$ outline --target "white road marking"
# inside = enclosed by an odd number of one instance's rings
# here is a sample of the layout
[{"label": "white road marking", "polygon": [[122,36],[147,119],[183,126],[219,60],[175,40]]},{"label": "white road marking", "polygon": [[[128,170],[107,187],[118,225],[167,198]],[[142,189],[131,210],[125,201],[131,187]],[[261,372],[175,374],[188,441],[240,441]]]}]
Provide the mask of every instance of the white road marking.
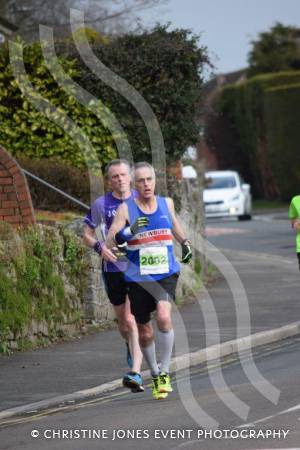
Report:
[{"label": "white road marking", "polygon": [[249,230],[247,230],[239,228],[220,228],[210,227],[206,227],[206,235],[210,237],[213,236],[218,236],[230,234],[240,234],[249,233]]},{"label": "white road marking", "polygon": [[[250,427],[256,424],[264,422],[268,420],[270,420],[281,415],[288,414],[288,413],[300,410],[300,404],[299,404],[295,406],[279,412],[273,415],[267,416],[263,418],[257,420],[247,424],[240,425],[238,428],[246,427]],[[285,449],[288,450],[290,449]]]}]

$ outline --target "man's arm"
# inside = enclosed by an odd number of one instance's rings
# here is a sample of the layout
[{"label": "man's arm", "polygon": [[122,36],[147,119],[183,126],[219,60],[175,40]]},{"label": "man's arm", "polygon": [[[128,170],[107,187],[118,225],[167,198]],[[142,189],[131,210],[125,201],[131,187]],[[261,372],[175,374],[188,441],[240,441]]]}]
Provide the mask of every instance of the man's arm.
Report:
[{"label": "man's arm", "polygon": [[297,210],[294,205],[293,200],[292,201],[289,208],[289,216],[291,223],[292,228],[296,231],[299,231],[300,229],[300,223]]},{"label": "man's arm", "polygon": [[170,215],[171,215],[172,220],[173,224],[172,233],[173,233],[176,240],[181,244],[188,239],[179,220],[176,215],[175,210],[174,203],[172,199],[171,198],[167,198],[166,200],[168,205]]},{"label": "man's arm", "polygon": [[105,243],[108,249],[116,246],[115,236],[121,229],[125,227],[126,223],[129,221],[128,216],[128,208],[125,202],[124,201],[118,208],[112,224],[108,232],[108,234]]},{"label": "man's arm", "polygon": [[192,250],[191,243],[187,238],[182,226],[176,215],[175,210],[174,203],[172,199],[171,198],[167,198],[167,203],[172,220],[173,224],[172,232],[176,240],[181,244],[182,252],[182,257],[181,262],[184,263],[188,263],[192,258]]},{"label": "man's arm", "polygon": [[83,240],[86,245],[93,249],[107,261],[113,262],[117,262],[117,257],[112,253],[110,249],[107,248],[104,242],[97,239],[95,229],[91,228],[87,224],[84,229],[83,236]]}]

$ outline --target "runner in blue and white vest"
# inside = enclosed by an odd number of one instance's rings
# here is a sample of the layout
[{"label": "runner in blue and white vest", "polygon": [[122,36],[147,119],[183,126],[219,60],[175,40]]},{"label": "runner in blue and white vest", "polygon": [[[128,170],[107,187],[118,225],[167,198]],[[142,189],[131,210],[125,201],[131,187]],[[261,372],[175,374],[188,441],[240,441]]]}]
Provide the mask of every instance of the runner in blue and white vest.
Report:
[{"label": "runner in blue and white vest", "polygon": [[[123,260],[118,260],[118,252],[108,249],[105,244],[105,239],[112,223],[118,207],[124,202],[128,201],[136,195],[135,190],[131,191],[131,180],[130,165],[126,160],[118,159],[110,162],[106,168],[106,174],[111,191],[100,197],[95,200],[85,218],[84,241],[87,245],[95,250],[102,258],[102,274],[107,295],[113,306],[116,316],[120,333],[126,341],[128,353],[127,360],[132,370],[123,377],[123,384],[134,392],[140,392],[144,391],[142,380],[140,373],[142,360],[142,355],[138,341],[138,332],[136,323],[133,315],[131,314],[128,296],[128,287],[124,277],[124,272],[127,268],[128,262]],[[97,238],[96,230],[99,226],[101,233],[101,239]]]},{"label": "runner in blue and white vest", "polygon": [[[123,203],[118,209],[113,223],[109,231],[106,243],[108,247],[127,242],[127,255],[129,263],[125,276],[129,289],[128,293],[131,305],[131,310],[136,320],[138,326],[140,347],[151,371],[152,377],[152,392],[155,399],[166,398],[172,390],[169,372],[170,361],[174,342],[174,334],[171,316],[171,300],[175,300],[175,291],[180,271],[180,265],[176,259],[173,247],[173,235],[182,247],[182,263],[188,263],[192,257],[191,245],[186,236],[176,216],[172,199],[161,197],[155,195],[155,173],[153,167],[145,162],[135,164],[134,175],[135,186],[138,194],[136,198],[132,198]],[[158,345],[160,349],[161,363],[159,368],[157,361],[153,329],[151,322],[151,314],[155,310],[158,329]]]}]

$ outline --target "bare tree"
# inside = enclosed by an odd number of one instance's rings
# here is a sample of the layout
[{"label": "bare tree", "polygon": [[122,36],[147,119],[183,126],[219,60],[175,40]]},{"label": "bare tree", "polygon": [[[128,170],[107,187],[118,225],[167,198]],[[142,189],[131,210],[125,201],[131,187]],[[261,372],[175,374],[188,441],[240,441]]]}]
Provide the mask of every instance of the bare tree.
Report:
[{"label": "bare tree", "polygon": [[0,0],[0,16],[8,20],[19,28],[19,34],[28,39],[36,39],[38,35],[38,30],[39,24],[47,25],[53,28],[57,36],[62,36],[70,33],[70,8],[78,9],[85,12],[85,24],[105,34],[118,34],[137,25],[139,21],[139,14],[144,11],[162,5],[169,0],[47,0]]}]

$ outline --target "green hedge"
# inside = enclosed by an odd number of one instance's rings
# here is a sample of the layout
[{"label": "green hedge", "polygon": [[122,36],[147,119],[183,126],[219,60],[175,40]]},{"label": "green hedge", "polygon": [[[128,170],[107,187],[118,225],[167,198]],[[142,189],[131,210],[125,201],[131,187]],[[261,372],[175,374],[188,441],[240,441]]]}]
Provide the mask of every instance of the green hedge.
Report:
[{"label": "green hedge", "polygon": [[[48,119],[44,113],[38,111],[22,93],[14,77],[9,58],[8,47],[0,46],[0,143],[13,155],[17,157],[24,156],[35,159],[56,157],[67,164],[77,167],[86,167],[86,156],[90,165],[99,168],[99,161],[104,164],[116,155],[115,145],[109,130],[104,127],[99,119],[76,101],[74,97],[67,94],[59,87],[47,68],[42,55],[40,44],[25,45],[23,50],[26,72],[34,88],[42,97],[50,102],[62,113],[68,116],[87,136],[96,152],[96,155],[89,153],[86,147],[85,156],[69,134],[53,122]],[[61,57],[60,63],[64,71],[75,80],[80,79],[80,72],[75,61]]]},{"label": "green hedge", "polygon": [[[268,89],[279,86],[293,84],[300,82],[300,71],[261,75],[254,77],[243,83],[226,87],[222,92],[217,103],[217,110],[223,120],[226,119],[229,126],[226,133],[230,135],[234,135],[237,140],[235,152],[243,162],[239,164],[246,170],[242,174],[252,185],[257,196],[269,196],[276,195],[276,181],[273,176],[267,150],[265,120],[265,94]],[[226,148],[226,152],[231,152],[231,148]],[[224,149],[219,149],[219,155]]]},{"label": "green hedge", "polygon": [[282,199],[288,201],[300,191],[300,153],[299,149],[300,141],[300,83],[292,85],[283,86],[266,90],[265,95],[265,118],[267,134],[268,152],[270,162],[279,187]]}]

